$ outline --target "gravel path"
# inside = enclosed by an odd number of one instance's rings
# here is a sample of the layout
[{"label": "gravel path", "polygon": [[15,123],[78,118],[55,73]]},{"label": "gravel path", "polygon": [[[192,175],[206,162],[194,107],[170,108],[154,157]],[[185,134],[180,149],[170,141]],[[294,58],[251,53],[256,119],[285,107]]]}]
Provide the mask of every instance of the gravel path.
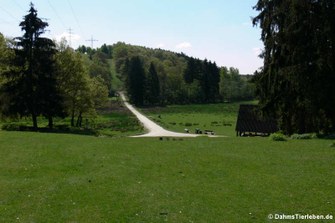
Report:
[{"label": "gravel path", "polygon": [[142,114],[138,111],[131,105],[127,102],[125,95],[123,93],[119,93],[125,105],[139,120],[142,124],[143,124],[144,128],[149,132],[143,135],[133,136],[134,137],[197,137],[202,135],[183,133],[181,133],[169,131],[160,126]]}]

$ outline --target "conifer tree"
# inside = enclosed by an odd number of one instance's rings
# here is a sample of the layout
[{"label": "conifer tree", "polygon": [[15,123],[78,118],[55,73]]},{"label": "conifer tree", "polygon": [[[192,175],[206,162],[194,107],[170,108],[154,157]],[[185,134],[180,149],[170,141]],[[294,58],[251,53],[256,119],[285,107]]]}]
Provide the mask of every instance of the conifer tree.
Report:
[{"label": "conifer tree", "polygon": [[54,43],[50,39],[41,37],[48,24],[37,17],[37,12],[31,3],[29,12],[20,24],[21,28],[24,33],[22,37],[17,37],[17,47],[15,51],[16,57],[14,61],[18,69],[13,70],[7,74],[7,81],[2,87],[2,98],[6,98],[8,105],[3,113],[12,116],[18,115],[21,116],[32,116],[33,126],[35,130],[38,128],[37,117],[41,115],[45,116],[49,121],[49,127],[53,128],[53,117],[64,115],[62,107],[62,99],[57,89],[57,83],[55,75],[55,65],[54,56],[56,52]]},{"label": "conifer tree", "polygon": [[131,58],[126,69],[127,71],[127,87],[128,95],[130,99],[131,102],[138,106],[142,106],[144,104],[145,86],[145,73],[141,59],[137,56]]},{"label": "conifer tree", "polygon": [[262,30],[261,38],[264,43],[265,49],[261,56],[264,60],[264,65],[262,70],[256,73],[254,80],[256,84],[256,92],[260,100],[260,104],[264,113],[271,113],[277,117],[281,129],[288,134],[310,132],[327,132],[335,130],[335,90],[335,2],[331,0],[323,0],[285,1],[277,0],[273,1],[259,0],[255,8],[260,13],[253,21],[255,25],[259,25]]},{"label": "conifer tree", "polygon": [[158,75],[155,67],[153,63],[151,63],[149,69],[148,75],[146,83],[147,92],[146,93],[146,100],[147,100],[149,104],[156,104],[159,102],[160,98],[160,85]]}]

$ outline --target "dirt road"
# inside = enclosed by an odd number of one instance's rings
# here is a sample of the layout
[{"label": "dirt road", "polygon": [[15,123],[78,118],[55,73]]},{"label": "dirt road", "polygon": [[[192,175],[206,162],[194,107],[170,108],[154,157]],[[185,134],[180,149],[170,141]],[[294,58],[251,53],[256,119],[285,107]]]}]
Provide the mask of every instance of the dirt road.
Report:
[{"label": "dirt road", "polygon": [[124,94],[120,92],[119,94],[125,105],[139,120],[143,125],[146,130],[149,132],[143,135],[133,136],[134,137],[197,137],[201,135],[185,133],[181,133],[169,131],[160,126],[142,114],[138,111],[131,105],[128,103]]}]

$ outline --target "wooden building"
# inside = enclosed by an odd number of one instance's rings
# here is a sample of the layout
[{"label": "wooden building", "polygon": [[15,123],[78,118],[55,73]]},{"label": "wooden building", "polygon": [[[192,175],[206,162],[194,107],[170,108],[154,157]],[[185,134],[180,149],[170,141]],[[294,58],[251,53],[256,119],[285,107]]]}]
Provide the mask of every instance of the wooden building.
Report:
[{"label": "wooden building", "polygon": [[237,136],[253,136],[260,135],[265,136],[275,132],[279,130],[278,129],[275,119],[265,118],[261,117],[261,116],[257,111],[258,106],[256,105],[240,105],[237,122],[236,124],[236,128],[235,128]]}]

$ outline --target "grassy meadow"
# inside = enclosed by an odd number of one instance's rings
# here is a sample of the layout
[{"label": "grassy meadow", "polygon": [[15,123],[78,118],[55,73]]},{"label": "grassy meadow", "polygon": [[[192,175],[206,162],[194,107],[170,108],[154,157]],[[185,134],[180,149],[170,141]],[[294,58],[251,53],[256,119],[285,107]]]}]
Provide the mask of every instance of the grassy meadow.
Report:
[{"label": "grassy meadow", "polygon": [[[174,130],[183,130],[185,126],[170,123],[193,123],[190,129],[196,126],[212,128],[219,134],[230,136],[222,138],[209,138],[205,137],[185,139],[165,138],[161,140],[154,138],[104,137],[63,134],[0,131],[0,222],[182,222],[278,222],[267,218],[269,214],[331,214],[335,216],[335,148],[331,146],[333,140],[289,140],[285,142],[273,142],[269,138],[253,137],[235,137],[234,129],[235,111],[238,106],[233,104],[219,105],[208,106],[176,106],[144,111]],[[100,121],[110,120],[107,113]],[[224,124],[231,121],[232,127]]]},{"label": "grassy meadow", "polygon": [[[38,117],[38,124],[39,128],[38,132],[60,133],[84,135],[102,136],[109,137],[124,137],[143,133],[144,131],[136,117],[122,104],[120,100],[115,97],[109,99],[109,102],[95,114],[84,114],[84,116],[81,127],[74,127],[70,126],[71,121],[70,116],[64,119],[60,118],[54,118],[54,129],[48,129],[48,120],[43,117]],[[31,131],[32,121],[30,117],[14,120],[0,120],[0,128],[4,130],[15,131],[19,130],[24,131]],[[77,119],[75,117],[75,125]]]},{"label": "grassy meadow", "polygon": [[[196,128],[203,130],[210,130],[214,131],[216,135],[232,136],[236,135],[235,131],[235,127],[237,119],[237,115],[239,108],[240,103],[217,103],[219,104],[198,105],[196,104],[184,106],[185,105],[174,105],[165,107],[151,108],[146,108],[141,110],[146,114],[153,120],[168,129],[180,132],[184,132],[185,129],[189,129],[191,133],[194,133]],[[254,100],[249,102],[243,102],[251,104],[256,103]]]}]

